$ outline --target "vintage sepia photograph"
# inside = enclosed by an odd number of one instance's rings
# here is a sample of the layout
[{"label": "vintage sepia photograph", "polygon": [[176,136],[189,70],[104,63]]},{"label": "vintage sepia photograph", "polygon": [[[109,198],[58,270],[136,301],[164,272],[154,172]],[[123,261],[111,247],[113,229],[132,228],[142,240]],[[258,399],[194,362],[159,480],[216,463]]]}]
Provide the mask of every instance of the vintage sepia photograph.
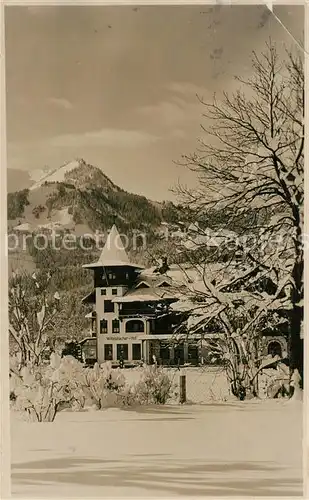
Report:
[{"label": "vintage sepia photograph", "polygon": [[1,429],[10,441],[10,481],[12,498],[37,498],[304,497],[304,287],[304,257],[307,241],[304,225],[305,72],[305,6],[300,3],[243,5],[232,2],[200,5],[4,5],[6,164],[6,250],[5,301],[2,359],[8,360],[3,374],[8,386],[9,423]]}]

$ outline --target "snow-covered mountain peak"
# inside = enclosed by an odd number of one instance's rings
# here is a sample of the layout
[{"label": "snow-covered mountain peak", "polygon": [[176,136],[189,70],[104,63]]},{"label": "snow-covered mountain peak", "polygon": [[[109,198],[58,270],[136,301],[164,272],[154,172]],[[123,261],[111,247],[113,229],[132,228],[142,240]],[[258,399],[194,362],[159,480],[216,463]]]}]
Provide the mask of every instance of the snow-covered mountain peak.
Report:
[{"label": "snow-covered mountain peak", "polygon": [[85,165],[85,161],[82,159],[76,159],[66,163],[55,170],[47,171],[46,174],[41,176],[30,188],[30,190],[36,189],[41,186],[46,182],[65,182],[65,178],[67,173],[83,165]]}]

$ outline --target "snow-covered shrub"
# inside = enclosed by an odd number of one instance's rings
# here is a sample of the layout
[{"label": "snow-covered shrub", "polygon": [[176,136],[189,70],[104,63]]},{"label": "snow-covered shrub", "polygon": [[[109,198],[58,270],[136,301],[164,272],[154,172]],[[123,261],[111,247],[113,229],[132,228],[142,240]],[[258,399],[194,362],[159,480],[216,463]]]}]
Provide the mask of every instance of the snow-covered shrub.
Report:
[{"label": "snow-covered shrub", "polygon": [[[265,340],[259,336],[256,332],[244,335],[239,331],[237,335],[228,336],[227,334],[218,339],[212,339],[209,343],[214,353],[221,358],[227,379],[229,383],[231,393],[240,400],[249,399],[256,397],[276,397],[282,388],[282,394],[285,395],[286,376],[284,366],[279,356],[264,355],[265,347]],[[271,368],[269,376],[265,373],[268,368]]]},{"label": "snow-covered shrub", "polygon": [[289,396],[290,389],[289,388],[290,377],[289,376],[289,369],[286,365],[282,363],[278,363],[275,368],[263,368],[259,375],[259,393],[260,397],[269,398],[276,398],[280,397]]},{"label": "snow-covered shrub", "polygon": [[112,406],[117,406],[122,403],[122,397],[121,393],[125,387],[125,378],[119,369],[112,369],[111,362],[106,362],[100,366],[96,363],[93,368],[88,368],[84,369],[83,378],[83,392],[86,399],[91,399],[97,407],[99,409]]},{"label": "snow-covered shrub", "polygon": [[143,367],[140,380],[131,388],[131,390],[127,396],[131,399],[131,404],[133,402],[137,404],[166,404],[169,399],[171,399],[176,388],[176,385],[173,381],[172,377],[162,368],[155,365],[152,365]]},{"label": "snow-covered shrub", "polygon": [[303,391],[301,387],[301,384],[302,380],[298,370],[296,369],[295,369],[292,374],[291,379],[291,385],[293,388],[293,392],[292,396],[290,400],[297,401],[302,401],[303,399]]},{"label": "snow-covered shrub", "polygon": [[14,393],[16,399],[15,404],[16,409],[23,410],[27,412],[30,418],[39,422],[53,422],[58,411],[66,405],[81,407],[83,403],[84,396],[82,391],[81,378],[83,368],[79,362],[71,357],[62,358],[58,355],[52,353],[49,365],[43,364],[39,365],[29,364],[21,369],[19,373],[13,372],[11,378],[11,389]]},{"label": "snow-covered shrub", "polygon": [[56,321],[59,315],[60,303],[60,296],[57,291],[53,294],[50,286],[52,277],[50,271],[43,271],[38,273],[34,272],[31,276],[26,273],[14,272],[9,283],[9,325],[10,347],[20,354],[20,366],[26,366],[30,363],[38,365],[43,361],[49,358],[51,350],[51,337],[56,333]]}]

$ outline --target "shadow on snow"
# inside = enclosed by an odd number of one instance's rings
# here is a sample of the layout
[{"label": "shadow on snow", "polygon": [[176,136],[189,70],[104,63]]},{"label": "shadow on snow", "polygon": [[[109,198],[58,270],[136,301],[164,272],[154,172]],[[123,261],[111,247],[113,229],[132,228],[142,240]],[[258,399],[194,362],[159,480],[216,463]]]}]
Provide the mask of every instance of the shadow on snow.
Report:
[{"label": "shadow on snow", "polygon": [[[274,465],[255,462],[222,462],[214,463],[198,460],[181,460],[169,459],[167,454],[159,460],[158,455],[145,455],[130,455],[127,460],[114,460],[59,458],[21,463],[12,466],[12,483],[18,485],[41,485],[46,483],[46,495],[50,483],[101,487],[138,488],[150,491],[154,494],[158,493],[193,496],[302,496],[302,484],[300,479],[284,477],[273,478],[265,477],[255,477],[258,473],[275,474],[283,469]],[[102,491],[98,491],[98,496],[102,496]],[[237,477],[233,477],[233,473],[237,473]]]}]

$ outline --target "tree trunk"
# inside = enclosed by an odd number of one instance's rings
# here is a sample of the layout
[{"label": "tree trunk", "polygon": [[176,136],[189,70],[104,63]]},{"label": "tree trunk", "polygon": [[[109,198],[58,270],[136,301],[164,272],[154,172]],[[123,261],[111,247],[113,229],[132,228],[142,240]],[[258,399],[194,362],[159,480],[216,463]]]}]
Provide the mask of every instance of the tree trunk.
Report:
[{"label": "tree trunk", "polygon": [[299,255],[297,260],[295,263],[292,274],[294,285],[291,294],[292,308],[290,316],[289,354],[290,364],[290,374],[296,369],[298,370],[303,382],[303,339],[301,339],[301,331],[304,311],[302,306],[304,296],[303,289],[303,269],[304,265],[302,255]]},{"label": "tree trunk", "polygon": [[303,382],[303,358],[304,354],[303,349],[303,339],[301,339],[301,326],[303,314],[303,307],[301,307],[294,305],[293,309],[291,313],[290,326],[289,347],[290,369],[291,374],[296,369],[298,370]]}]

